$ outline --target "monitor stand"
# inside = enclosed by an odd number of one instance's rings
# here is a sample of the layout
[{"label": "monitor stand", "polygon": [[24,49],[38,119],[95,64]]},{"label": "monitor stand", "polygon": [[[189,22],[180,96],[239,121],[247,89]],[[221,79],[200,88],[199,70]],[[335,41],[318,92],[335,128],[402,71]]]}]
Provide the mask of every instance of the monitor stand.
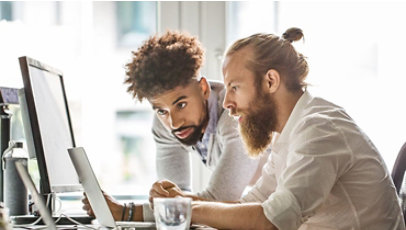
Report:
[{"label": "monitor stand", "polygon": [[[15,225],[20,225],[31,224],[38,220],[39,216],[31,215],[23,215],[19,216],[11,216],[10,219],[12,224]],[[96,218],[85,215],[69,215],[69,218],[73,219],[78,222],[82,224],[91,224],[91,221],[95,219]],[[66,217],[67,216],[62,216],[58,222],[55,224],[60,225],[77,225]],[[36,225],[44,225],[44,224],[41,219]],[[53,216],[54,221],[56,221],[59,217],[60,216]]]}]

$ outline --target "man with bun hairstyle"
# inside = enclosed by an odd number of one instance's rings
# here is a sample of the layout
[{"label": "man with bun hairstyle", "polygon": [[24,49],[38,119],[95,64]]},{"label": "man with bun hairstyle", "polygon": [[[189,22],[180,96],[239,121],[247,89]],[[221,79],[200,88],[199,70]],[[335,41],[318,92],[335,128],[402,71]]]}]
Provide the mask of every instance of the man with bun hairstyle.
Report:
[{"label": "man with bun hairstyle", "polygon": [[[308,65],[304,56],[296,51],[291,43],[303,38],[303,31],[297,28],[290,28],[281,37],[271,34],[256,34],[236,41],[226,52],[223,68],[224,81],[226,92],[223,106],[239,121],[240,131],[246,146],[252,156],[258,156],[271,145],[272,151],[267,163],[263,168],[261,177],[249,193],[234,203],[228,203],[196,201],[192,206],[192,222],[211,226],[220,229],[276,229],[283,230],[310,229],[335,230],[363,229],[374,230],[393,229],[400,230],[405,229],[405,225],[393,182],[383,160],[374,145],[342,108],[321,98],[314,97],[308,92],[304,81],[309,71]],[[166,183],[165,186],[153,186],[153,194],[164,195],[179,189],[175,185]]]},{"label": "man with bun hairstyle", "polygon": [[[259,160],[251,158],[247,155],[238,131],[238,122],[228,115],[227,110],[222,107],[225,94],[224,83],[208,80],[201,75],[200,71],[204,61],[204,51],[202,46],[196,38],[185,33],[169,31],[161,36],[156,35],[145,41],[139,49],[133,52],[132,60],[126,65],[126,78],[125,82],[128,86],[128,91],[139,101],[146,99],[151,105],[155,113],[152,127],[152,131],[156,145],[156,159],[158,179],[171,181],[180,187],[178,192],[183,196],[188,196],[205,200],[235,200],[240,198],[246,186],[252,181],[256,181],[260,174]],[[198,154],[205,166],[213,171],[207,187],[196,194],[191,193],[191,170],[189,153]],[[154,220],[148,203],[143,206],[136,206],[134,218],[128,217],[129,207],[116,201],[112,197],[105,195],[111,210],[116,220]],[[92,210],[86,197],[83,201],[85,210],[92,215]],[[259,166],[258,175],[255,174]]]}]

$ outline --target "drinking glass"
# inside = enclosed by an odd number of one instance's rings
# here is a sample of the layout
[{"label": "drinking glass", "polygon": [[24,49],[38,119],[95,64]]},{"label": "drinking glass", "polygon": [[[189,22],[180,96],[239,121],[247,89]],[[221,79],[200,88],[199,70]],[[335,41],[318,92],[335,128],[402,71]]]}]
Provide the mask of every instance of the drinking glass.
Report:
[{"label": "drinking glass", "polygon": [[177,197],[175,198],[154,198],[153,203],[154,201],[154,213],[156,224],[158,230],[188,230],[190,226],[191,216],[191,198]]}]

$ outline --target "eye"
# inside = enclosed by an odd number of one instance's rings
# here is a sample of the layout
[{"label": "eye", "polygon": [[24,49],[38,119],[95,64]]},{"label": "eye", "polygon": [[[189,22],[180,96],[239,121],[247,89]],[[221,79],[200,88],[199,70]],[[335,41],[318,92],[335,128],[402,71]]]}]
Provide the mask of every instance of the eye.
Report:
[{"label": "eye", "polygon": [[177,104],[177,107],[180,109],[182,109],[186,107],[187,103],[185,102],[181,102]]},{"label": "eye", "polygon": [[167,111],[160,109],[158,109],[157,112],[158,115],[162,116],[167,114]]},{"label": "eye", "polygon": [[233,86],[232,88],[232,91],[236,92],[234,91],[236,91],[238,87],[237,86]]}]

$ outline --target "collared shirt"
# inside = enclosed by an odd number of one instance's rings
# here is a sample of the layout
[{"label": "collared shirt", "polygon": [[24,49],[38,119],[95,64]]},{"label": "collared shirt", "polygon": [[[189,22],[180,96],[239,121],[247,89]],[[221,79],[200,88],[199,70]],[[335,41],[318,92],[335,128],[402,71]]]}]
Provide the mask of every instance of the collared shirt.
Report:
[{"label": "collared shirt", "polygon": [[200,154],[203,162],[205,165],[207,161],[207,153],[208,149],[207,147],[209,143],[210,136],[214,135],[216,131],[217,124],[218,118],[218,98],[217,94],[213,93],[211,93],[208,100],[208,106],[209,120],[206,128],[201,141],[198,141],[195,147]]},{"label": "collared shirt", "polygon": [[242,202],[261,202],[266,218],[281,230],[306,229],[366,229],[370,230],[397,229],[406,229],[393,183],[383,160],[375,147],[369,139],[346,113],[342,108],[320,98],[313,97],[306,91],[298,101],[280,135],[275,133],[271,146],[272,151],[262,172],[262,177],[248,194],[242,198]]}]

